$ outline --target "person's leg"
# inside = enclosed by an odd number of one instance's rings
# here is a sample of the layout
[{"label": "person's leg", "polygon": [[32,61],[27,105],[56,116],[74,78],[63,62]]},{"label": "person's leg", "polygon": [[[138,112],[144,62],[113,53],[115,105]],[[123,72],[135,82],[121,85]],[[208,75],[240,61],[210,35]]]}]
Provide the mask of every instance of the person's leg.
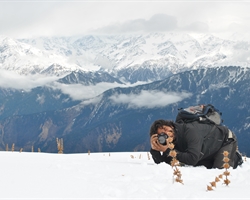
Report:
[{"label": "person's leg", "polygon": [[229,162],[228,162],[231,167],[234,167],[234,159],[236,154],[237,142],[238,141],[234,140],[233,141],[226,145],[221,148],[217,153],[214,158],[213,168],[219,168],[219,169],[223,168],[224,161],[223,160],[224,157],[223,152],[226,151],[229,153],[228,158],[230,159]]},{"label": "person's leg", "polygon": [[234,162],[234,169],[235,169],[239,166],[243,164],[243,159],[241,154],[237,148],[235,157]]}]

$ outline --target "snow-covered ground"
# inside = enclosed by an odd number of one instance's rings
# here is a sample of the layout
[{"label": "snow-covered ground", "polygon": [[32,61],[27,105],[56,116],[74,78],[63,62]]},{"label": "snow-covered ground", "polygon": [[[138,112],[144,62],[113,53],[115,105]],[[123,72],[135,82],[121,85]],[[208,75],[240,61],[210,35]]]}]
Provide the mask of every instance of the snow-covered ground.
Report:
[{"label": "snow-covered ground", "polygon": [[1,190],[0,195],[0,199],[70,199],[140,199],[235,199],[250,199],[250,163],[248,157],[242,166],[234,170],[230,168],[230,174],[229,179],[231,182],[227,187],[223,182],[223,178],[219,181],[213,191],[207,191],[207,187],[217,176],[225,171],[216,169],[209,170],[203,167],[179,167],[182,174],[183,184],[177,182],[173,182],[173,171],[172,167],[164,163],[156,165],[146,152],[101,153],[79,154],[52,154],[48,153],[16,152],[7,152],[1,151],[0,156],[1,163],[0,170],[0,186]]}]

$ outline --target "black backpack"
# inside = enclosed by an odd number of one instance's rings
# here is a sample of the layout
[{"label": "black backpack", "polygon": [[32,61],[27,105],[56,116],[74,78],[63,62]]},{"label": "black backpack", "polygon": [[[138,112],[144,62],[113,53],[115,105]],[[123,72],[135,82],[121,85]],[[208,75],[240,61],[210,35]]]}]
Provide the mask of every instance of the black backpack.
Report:
[{"label": "black backpack", "polygon": [[[201,123],[208,123],[216,125],[222,125],[223,121],[221,117],[222,115],[222,113],[216,108],[211,104],[206,104],[208,105],[203,105],[191,106],[187,108],[183,109],[183,108],[178,109],[178,113],[175,122],[178,123],[187,123],[195,121],[199,121]],[[242,165],[243,161],[241,153],[237,150],[236,153],[234,161],[234,170],[238,166]]]},{"label": "black backpack", "polygon": [[211,104],[207,104],[205,105],[201,105],[191,106],[187,108],[182,108],[178,109],[178,113],[175,122],[178,123],[187,123],[195,121],[198,121],[202,123],[210,123],[218,125],[220,125],[224,122],[223,121],[221,117],[222,113],[216,108]]}]

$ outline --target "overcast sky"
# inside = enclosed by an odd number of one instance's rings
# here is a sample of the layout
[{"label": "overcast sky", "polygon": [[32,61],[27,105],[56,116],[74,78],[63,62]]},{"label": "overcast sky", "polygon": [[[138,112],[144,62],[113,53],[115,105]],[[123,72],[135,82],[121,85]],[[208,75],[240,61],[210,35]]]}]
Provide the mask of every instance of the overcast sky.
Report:
[{"label": "overcast sky", "polygon": [[[26,38],[42,36],[74,36],[88,34],[104,34],[137,33],[168,31],[185,31],[197,33],[210,33],[229,36],[236,32],[246,33],[250,32],[250,1],[212,1],[206,0],[192,1],[188,0],[184,1],[144,0],[115,0],[109,1],[101,0],[97,1],[93,0],[87,1],[75,0],[77,1],[55,0],[28,0],[24,1],[20,0],[0,0],[0,35],[8,36],[14,38]],[[148,107],[148,108],[165,106],[174,102],[180,101],[191,96],[189,93],[180,93],[182,94],[156,91],[143,91],[135,97],[135,94],[125,95],[115,95],[110,97],[113,103],[118,103],[129,104],[130,107]],[[12,87],[29,91],[34,87],[46,84],[54,80],[54,76],[49,78],[45,77],[40,78],[36,77],[29,78],[1,71],[0,76],[0,86],[5,87]],[[75,85],[68,86],[60,84],[56,86],[65,93],[68,94],[74,99],[80,100],[84,97],[92,98],[102,93],[107,89],[114,87],[114,84],[102,84],[86,87],[87,86]],[[39,101],[44,101],[44,97],[39,97]],[[92,100],[89,100],[86,104],[91,103]]]},{"label": "overcast sky", "polygon": [[188,0],[184,1],[159,1],[155,0],[145,1],[138,0],[134,1],[130,0],[97,1],[93,0],[89,1],[56,1],[58,0],[48,1],[46,0],[36,1],[7,0],[9,1],[0,1],[0,35],[4,35],[16,38],[32,37],[37,36],[63,36],[78,35],[92,33],[120,33],[158,31],[183,31],[221,33],[232,33],[237,30],[244,33],[250,31],[250,1],[192,1]]}]

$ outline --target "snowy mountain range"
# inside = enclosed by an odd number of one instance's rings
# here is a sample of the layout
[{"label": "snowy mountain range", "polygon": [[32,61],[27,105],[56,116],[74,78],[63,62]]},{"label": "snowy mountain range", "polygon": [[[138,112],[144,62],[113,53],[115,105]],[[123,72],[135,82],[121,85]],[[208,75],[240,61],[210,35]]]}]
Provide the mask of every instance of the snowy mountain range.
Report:
[{"label": "snowy mountain range", "polygon": [[14,40],[8,37],[0,36],[0,68],[2,69],[14,71],[22,75],[37,74],[43,74],[47,76],[59,76],[68,74],[74,71],[82,71],[86,72],[105,71],[116,78],[133,83],[139,81],[151,81],[160,80],[168,76],[182,71],[207,67],[228,66],[240,66],[245,67],[250,66],[250,58],[248,52],[250,46],[249,41],[223,39],[212,35],[198,35],[174,33],[153,33],[144,35],[110,35],[106,36],[100,35],[88,35],[80,37],[64,37],[25,39]]},{"label": "snowy mountain range", "polygon": [[249,55],[247,54],[249,47],[249,41],[227,40],[210,35],[195,35],[171,33],[165,34],[156,33],[145,35],[84,36],[80,37],[23,39],[16,40],[0,35],[0,149],[5,149],[6,144],[15,143],[16,148],[30,149],[32,145],[38,147],[47,152],[56,152],[55,138],[64,138],[65,153],[95,151],[144,151],[149,149],[149,139],[148,130],[151,123],[155,120],[160,118],[175,119],[178,108],[201,103],[211,103],[217,106],[224,114],[223,116],[227,126],[237,133],[242,150],[245,154],[250,155],[248,144],[250,123],[249,116],[250,107],[248,103],[250,86]]}]

